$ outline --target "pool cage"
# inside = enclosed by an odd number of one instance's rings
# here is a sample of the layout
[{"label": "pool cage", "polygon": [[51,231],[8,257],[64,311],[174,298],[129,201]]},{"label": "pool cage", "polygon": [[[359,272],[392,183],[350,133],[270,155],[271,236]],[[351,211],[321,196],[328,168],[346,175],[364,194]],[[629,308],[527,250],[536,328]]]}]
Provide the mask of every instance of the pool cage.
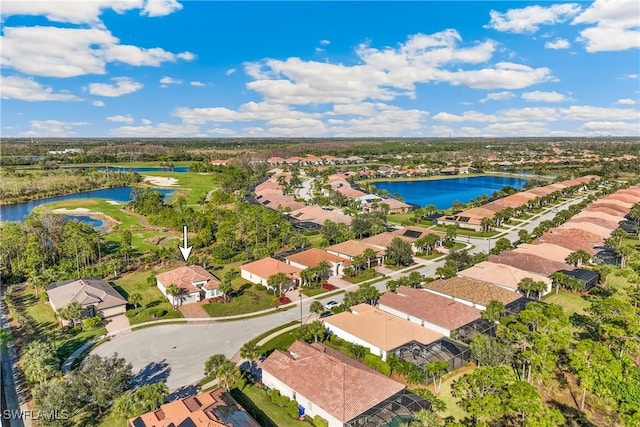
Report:
[{"label": "pool cage", "polygon": [[[397,348],[391,352],[403,360],[411,362],[422,369],[424,366],[436,361],[446,361],[449,365],[448,372],[451,372],[467,364],[470,360],[470,352],[467,346],[444,338],[427,345],[420,343],[416,341],[412,341]],[[429,384],[433,379],[425,375],[426,383]]]},{"label": "pool cage", "polygon": [[423,409],[431,410],[431,402],[404,389],[381,402],[355,418],[345,423],[345,427],[396,427],[402,425],[403,422],[409,422],[413,420],[413,413]]},{"label": "pool cage", "polygon": [[478,319],[459,328],[453,332],[452,338],[466,344],[470,343],[473,336],[477,334],[482,334],[490,336],[495,336],[496,327],[496,323],[482,319]]}]

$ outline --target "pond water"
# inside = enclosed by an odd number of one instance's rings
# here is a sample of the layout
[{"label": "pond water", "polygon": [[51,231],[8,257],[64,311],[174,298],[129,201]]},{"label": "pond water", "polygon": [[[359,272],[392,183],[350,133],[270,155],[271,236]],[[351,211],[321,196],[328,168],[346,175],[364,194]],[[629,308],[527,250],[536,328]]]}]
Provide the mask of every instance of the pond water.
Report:
[{"label": "pond water", "polygon": [[[48,203],[60,201],[80,199],[103,199],[112,200],[124,203],[131,201],[132,191],[132,187],[127,186],[95,190],[67,195],[47,198],[9,205],[4,205],[0,206],[0,221],[23,221],[26,216],[36,207]],[[166,196],[172,194],[175,190],[165,189],[155,189]]]},{"label": "pond water", "polygon": [[64,215],[64,218],[68,220],[76,220],[80,222],[83,222],[90,225],[99,230],[104,230],[106,224],[102,220],[97,217],[94,218],[89,216],[83,215]]},{"label": "pond water", "polygon": [[127,167],[107,165],[105,166],[87,166],[79,167],[73,166],[64,168],[71,169],[88,169],[93,168],[97,170],[106,170],[116,172],[136,172],[140,173],[157,172],[169,172],[184,173],[189,172],[189,166],[179,166],[171,168],[155,167]]},{"label": "pond water", "polygon": [[415,204],[422,207],[433,204],[439,209],[448,209],[455,200],[465,204],[483,194],[491,196],[492,193],[501,189],[507,185],[521,190],[528,179],[524,178],[497,176],[486,175],[486,176],[463,177],[431,180],[405,181],[382,181],[372,183],[378,190],[385,189],[391,194],[397,193],[401,194],[405,202]]}]

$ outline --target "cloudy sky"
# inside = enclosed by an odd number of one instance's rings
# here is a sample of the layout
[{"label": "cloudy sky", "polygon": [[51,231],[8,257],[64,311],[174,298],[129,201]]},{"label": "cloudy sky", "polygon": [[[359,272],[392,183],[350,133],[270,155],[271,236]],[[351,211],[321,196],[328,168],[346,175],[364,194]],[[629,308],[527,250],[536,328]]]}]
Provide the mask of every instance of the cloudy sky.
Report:
[{"label": "cloudy sky", "polygon": [[235,2],[156,0],[3,0],[1,48],[2,136],[230,137],[387,136],[587,136],[640,134],[640,3],[636,0],[597,0],[593,2],[426,1],[422,2]]}]

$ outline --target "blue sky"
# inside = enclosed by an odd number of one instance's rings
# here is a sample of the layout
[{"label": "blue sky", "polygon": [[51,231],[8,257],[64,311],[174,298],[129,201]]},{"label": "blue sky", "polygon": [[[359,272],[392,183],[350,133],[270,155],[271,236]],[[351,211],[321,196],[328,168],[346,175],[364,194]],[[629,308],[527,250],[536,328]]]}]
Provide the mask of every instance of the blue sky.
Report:
[{"label": "blue sky", "polygon": [[2,136],[155,137],[243,137],[524,136],[569,136],[640,135],[640,7],[636,0],[597,0],[593,2],[508,2],[504,1],[346,2],[236,2],[153,0],[3,0],[1,50]]}]

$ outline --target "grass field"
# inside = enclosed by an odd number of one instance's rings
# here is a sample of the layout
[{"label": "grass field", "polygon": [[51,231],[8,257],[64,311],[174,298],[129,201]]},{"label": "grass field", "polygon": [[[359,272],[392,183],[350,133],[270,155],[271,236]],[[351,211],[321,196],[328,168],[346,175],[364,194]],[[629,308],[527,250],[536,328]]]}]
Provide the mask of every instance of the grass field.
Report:
[{"label": "grass field", "polygon": [[458,420],[465,418],[467,414],[457,403],[457,399],[454,398],[451,393],[451,386],[454,381],[466,373],[471,372],[467,370],[464,372],[459,372],[445,378],[443,380],[438,397],[446,404],[446,410],[439,414],[444,418],[451,416]]},{"label": "grass field", "polygon": [[141,173],[144,176],[149,176],[168,177],[177,179],[177,185],[171,187],[188,193],[187,198],[187,204],[194,205],[199,204],[206,196],[208,192],[216,188],[215,179],[215,175],[199,174],[200,173],[188,172],[185,173],[173,172],[154,171]]},{"label": "grass field", "polygon": [[[129,319],[131,324],[136,324],[149,321],[164,319],[181,318],[182,314],[178,311],[173,309],[171,304],[162,294],[155,284],[150,286],[146,281],[152,272],[159,273],[165,271],[165,270],[141,271],[125,275],[111,283],[119,293],[121,293],[126,299],[131,294],[136,292],[142,294],[142,301],[138,309],[138,313],[133,315]],[[156,318],[151,317],[152,313],[156,313]]]},{"label": "grass field", "polygon": [[216,317],[243,314],[269,309],[275,309],[275,298],[264,291],[257,290],[253,285],[243,280],[244,284],[239,287],[234,285],[235,292],[230,301],[225,303],[219,302],[210,303],[202,305],[205,311],[212,317]]},{"label": "grass field", "polygon": [[258,422],[263,427],[310,427],[310,423],[291,418],[286,412],[286,408],[279,407],[273,404],[267,395],[266,391],[251,385],[246,385],[241,389],[235,388],[230,391],[232,395]]},{"label": "grass field", "polygon": [[356,276],[351,278],[343,277],[343,279],[349,282],[354,284],[362,282],[366,280],[369,280],[382,275],[373,269],[367,269],[363,271],[362,271]]},{"label": "grass field", "polygon": [[299,336],[299,327],[282,333],[271,339],[262,345],[261,345],[259,350],[260,354],[268,353],[276,349],[283,350],[287,350]]},{"label": "grass field", "polygon": [[586,313],[585,309],[589,306],[589,302],[578,294],[561,290],[556,294],[554,289],[551,293],[542,298],[543,302],[558,304],[563,308],[565,312],[569,314],[573,313],[584,314]]}]

